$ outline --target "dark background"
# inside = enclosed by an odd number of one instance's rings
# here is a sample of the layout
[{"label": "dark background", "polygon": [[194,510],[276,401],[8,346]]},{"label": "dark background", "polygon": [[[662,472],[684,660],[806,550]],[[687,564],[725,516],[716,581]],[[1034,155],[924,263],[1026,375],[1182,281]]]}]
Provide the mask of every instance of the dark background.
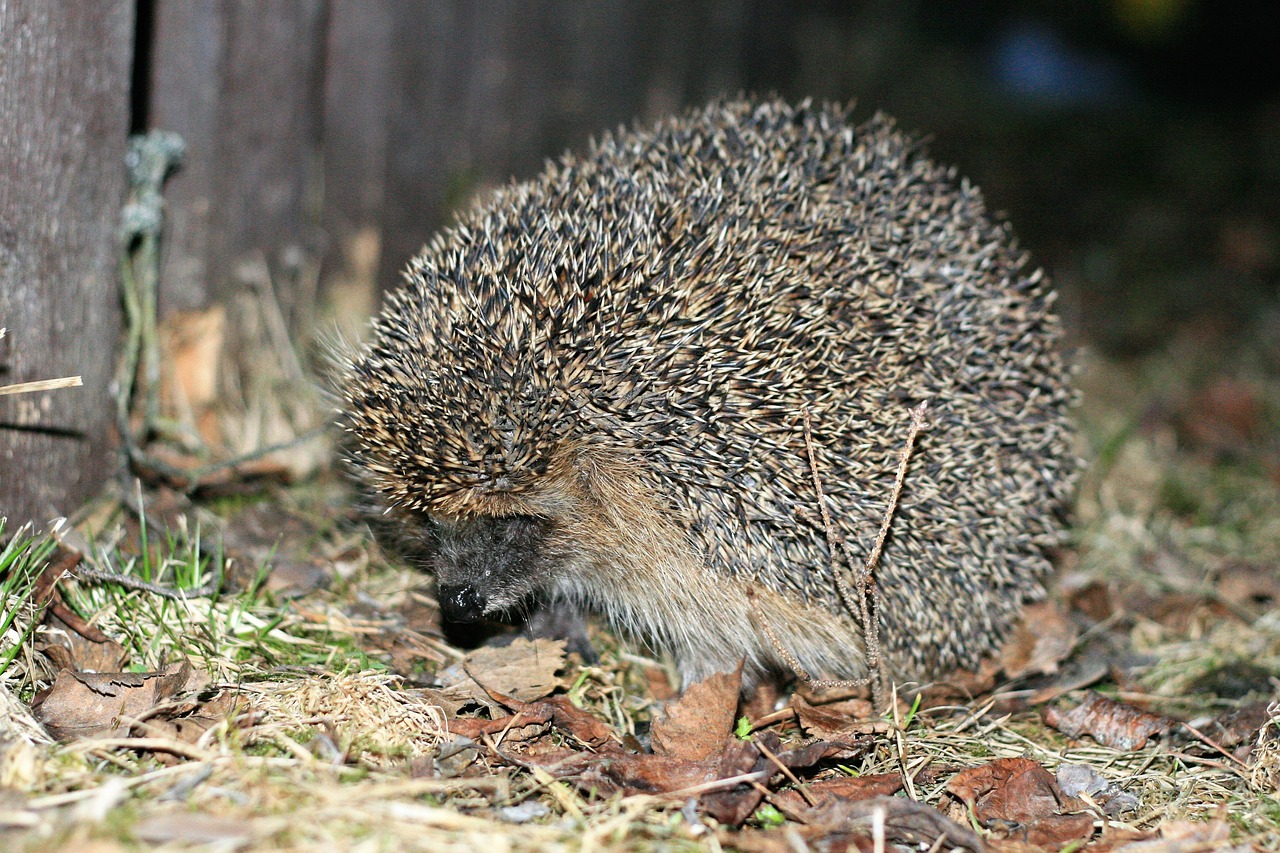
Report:
[{"label": "dark background", "polygon": [[1182,333],[1219,341],[1277,319],[1277,270],[1280,266],[1280,32],[1268,3],[1178,0],[782,2],[778,0],[439,2],[400,0],[102,0],[12,0],[0,13],[0,117],[11,131],[0,139],[0,322],[11,334],[0,346],[0,384],[82,372],[87,388],[39,401],[0,398],[0,514],[42,520],[71,511],[112,469],[109,382],[120,321],[114,276],[126,130],[172,129],[187,140],[187,160],[170,181],[160,310],[166,316],[227,301],[263,267],[299,335],[321,320],[356,327],[410,256],[468,198],[506,180],[532,176],[544,162],[602,130],[740,92],[857,102],[860,118],[882,109],[928,139],[933,154],[976,182],[1058,284],[1073,339],[1110,355],[1133,358]]}]

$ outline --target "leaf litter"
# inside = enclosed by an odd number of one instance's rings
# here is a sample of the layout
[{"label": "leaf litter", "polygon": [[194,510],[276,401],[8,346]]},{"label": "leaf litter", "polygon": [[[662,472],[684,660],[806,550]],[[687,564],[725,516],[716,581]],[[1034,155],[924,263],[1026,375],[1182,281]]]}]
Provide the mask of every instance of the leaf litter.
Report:
[{"label": "leaf litter", "polygon": [[219,506],[154,485],[100,505],[60,531],[61,550],[39,551],[30,535],[6,550],[3,598],[5,667],[0,673],[0,840],[11,850],[45,850],[138,842],[194,849],[650,849],[656,846],[758,850],[834,849],[1155,850],[1275,849],[1280,843],[1280,703],[1280,622],[1275,615],[1277,484],[1241,476],[1241,454],[1270,459],[1275,394],[1270,384],[1216,385],[1188,393],[1186,406],[1112,425],[1118,404],[1093,417],[1099,462],[1083,487],[1076,543],[1063,557],[1060,591],[985,669],[895,697],[887,713],[877,713],[864,691],[803,689],[741,697],[739,675],[719,674],[676,696],[664,667],[594,632],[599,662],[585,662],[561,643],[513,634],[468,651],[444,638],[427,578],[386,556],[344,516],[349,497],[324,481],[254,499],[235,486]]}]

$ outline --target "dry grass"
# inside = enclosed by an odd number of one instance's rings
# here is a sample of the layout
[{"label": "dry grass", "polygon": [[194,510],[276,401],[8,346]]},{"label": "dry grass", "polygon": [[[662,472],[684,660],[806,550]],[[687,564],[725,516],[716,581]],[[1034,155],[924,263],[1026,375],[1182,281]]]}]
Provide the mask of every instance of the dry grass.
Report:
[{"label": "dry grass", "polygon": [[[221,686],[239,703],[194,740],[151,732],[141,748],[113,736],[52,743],[26,709],[54,673],[37,649],[53,629],[26,630],[38,615],[23,580],[5,587],[0,616],[11,613],[2,648],[17,651],[0,676],[0,846],[17,851],[68,849],[329,850],[470,850],[720,849],[744,838],[681,813],[682,802],[649,797],[597,798],[541,770],[516,768],[477,752],[441,758],[448,716],[411,688],[460,654],[428,630],[415,630],[413,612],[430,609],[429,591],[417,571],[389,563],[372,547],[325,523],[300,546],[315,554],[346,554],[328,586],[287,602],[255,580],[219,597],[164,598],[110,584],[63,584],[68,604],[130,652],[131,666],[145,672],[184,658],[207,678],[206,693]],[[1108,689],[1194,723],[1250,698],[1275,698],[1280,667],[1280,617],[1275,610],[1250,618],[1217,582],[1225,569],[1246,563],[1273,580],[1280,561],[1280,485],[1266,467],[1280,392],[1265,370],[1250,375],[1263,421],[1254,446],[1232,455],[1188,447],[1177,419],[1207,415],[1188,403],[1202,379],[1186,379],[1187,359],[1175,349],[1142,365],[1117,367],[1095,360],[1086,373],[1085,433],[1097,462],[1082,489],[1077,537],[1066,571],[1070,585],[1083,576],[1112,582],[1126,606],[1123,635],[1129,651],[1146,657],[1133,683]],[[936,805],[945,799],[945,768],[971,767],[997,757],[1029,757],[1052,770],[1063,764],[1088,765],[1136,798],[1138,809],[1106,820],[1114,828],[1149,831],[1192,822],[1228,821],[1234,841],[1280,850],[1280,718],[1274,715],[1251,759],[1189,751],[1167,737],[1130,752],[1067,738],[1042,723],[1035,708],[1004,714],[982,699],[901,716],[863,760],[836,773],[903,772],[910,796]],[[142,547],[126,513],[96,524],[89,553],[96,565],[180,588],[197,587],[225,555],[207,550],[216,520],[193,510],[168,532],[150,530]],[[601,664],[569,671],[565,683],[576,702],[627,735],[643,728],[652,711],[645,663],[600,635]],[[48,556],[36,538],[18,536],[6,551],[5,576],[28,579]],[[1172,590],[1202,604],[1187,619],[1173,623],[1144,608]],[[1258,683],[1224,692],[1219,675],[1243,664]],[[318,490],[316,516],[331,512],[331,494]],[[781,817],[762,811],[758,823],[766,828]],[[305,506],[308,492],[295,490],[290,502]],[[413,654],[396,657],[389,636]],[[776,826],[778,849],[793,842]],[[351,547],[370,549],[352,560]]]}]

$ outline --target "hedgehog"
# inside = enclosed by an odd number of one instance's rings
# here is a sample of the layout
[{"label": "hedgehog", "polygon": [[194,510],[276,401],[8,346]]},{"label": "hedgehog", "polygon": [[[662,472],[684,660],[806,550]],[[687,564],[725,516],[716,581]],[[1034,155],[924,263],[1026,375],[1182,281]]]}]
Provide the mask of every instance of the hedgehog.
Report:
[{"label": "hedgehog", "polygon": [[918,437],[875,571],[874,592],[885,670],[895,680],[924,680],[974,666],[1001,646],[1027,601],[1041,597],[1075,469],[1070,446],[1071,372],[1049,283],[1018,248],[1008,225],[987,213],[980,190],[930,159],[920,142],[882,114],[855,126],[846,107],[743,98],[724,100],[653,125],[606,133],[579,156],[565,155],[533,179],[497,189],[425,245],[344,367],[340,390],[352,462],[401,526],[424,544],[446,620],[510,617],[546,605],[588,612],[674,658],[685,685],[742,663],[747,683],[803,671],[835,679],[864,679],[868,671],[867,629],[836,583],[856,572],[839,553],[867,554],[882,524],[914,406],[927,402],[930,426]]}]

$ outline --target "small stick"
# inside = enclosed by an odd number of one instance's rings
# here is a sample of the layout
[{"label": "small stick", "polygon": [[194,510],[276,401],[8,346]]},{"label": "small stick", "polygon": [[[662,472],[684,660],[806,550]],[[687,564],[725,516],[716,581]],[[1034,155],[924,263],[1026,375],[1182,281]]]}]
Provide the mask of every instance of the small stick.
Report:
[{"label": "small stick", "polygon": [[870,577],[878,561],[888,534],[891,521],[896,510],[905,479],[908,463],[918,435],[929,425],[925,418],[928,402],[924,401],[910,411],[912,424],[906,444],[901,453],[894,486],[886,513],[871,554],[866,563],[865,574]]},{"label": "small stick", "polygon": [[52,390],[62,388],[79,386],[83,384],[81,376],[77,375],[58,379],[42,380],[0,386],[0,396],[7,395]]},{"label": "small stick", "polygon": [[[820,689],[855,687],[871,684],[873,707],[885,707],[885,675],[878,637],[878,617],[872,604],[874,576],[902,491],[910,458],[920,432],[927,428],[927,400],[910,410],[912,423],[905,445],[900,454],[895,481],[875,543],[852,588],[837,570],[834,574],[837,591],[846,608],[857,613],[863,626],[868,675],[862,679],[831,681],[814,679],[783,644],[765,616],[752,587],[747,588],[748,601],[759,623],[781,658],[803,682]],[[830,555],[834,564],[837,551],[843,552],[848,565],[852,567],[858,564],[847,542],[836,535],[826,503],[814,449],[811,414],[807,408],[802,411],[806,449]]]},{"label": "small stick", "polygon": [[758,739],[753,743],[761,753],[783,773],[810,807],[817,807],[811,793],[807,791],[800,781],[790,769],[780,761],[778,757]]},{"label": "small stick", "polygon": [[[821,689],[860,686],[871,683],[873,707],[882,707],[884,675],[880,659],[878,637],[878,621],[873,614],[869,599],[868,579],[871,573],[865,570],[858,575],[856,588],[852,589],[837,568],[832,574],[839,597],[847,610],[857,612],[864,630],[864,649],[867,658],[868,676],[851,682],[809,682]],[[834,569],[838,551],[843,551],[850,570],[856,563],[847,542],[836,535],[827,507],[819,473],[813,439],[811,413],[806,407],[802,412],[806,450],[828,544],[829,558]]]}]

